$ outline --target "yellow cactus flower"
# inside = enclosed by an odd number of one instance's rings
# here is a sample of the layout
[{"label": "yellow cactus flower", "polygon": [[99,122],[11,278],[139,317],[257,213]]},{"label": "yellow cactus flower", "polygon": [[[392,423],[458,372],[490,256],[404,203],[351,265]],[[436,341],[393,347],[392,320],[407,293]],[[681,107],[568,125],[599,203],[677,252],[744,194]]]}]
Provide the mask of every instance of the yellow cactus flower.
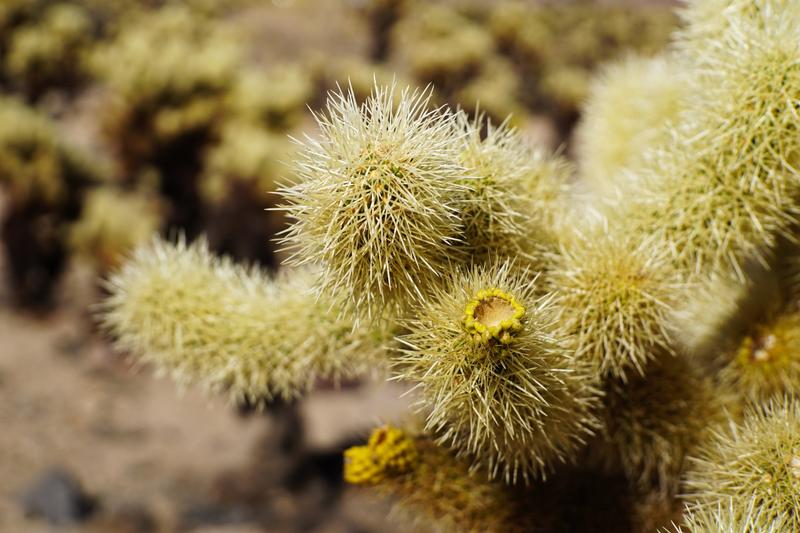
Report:
[{"label": "yellow cactus flower", "polygon": [[517,301],[513,295],[498,288],[480,289],[475,296],[466,306],[463,319],[464,325],[475,343],[489,343],[497,340],[503,344],[509,344],[515,333],[521,330],[522,326],[521,320],[525,314],[525,307]]}]

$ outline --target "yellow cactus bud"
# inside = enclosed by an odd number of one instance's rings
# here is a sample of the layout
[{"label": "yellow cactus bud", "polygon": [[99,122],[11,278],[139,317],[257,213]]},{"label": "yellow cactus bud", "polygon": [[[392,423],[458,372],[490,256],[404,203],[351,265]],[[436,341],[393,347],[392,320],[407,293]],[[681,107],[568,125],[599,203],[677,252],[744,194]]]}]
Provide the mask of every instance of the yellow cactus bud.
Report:
[{"label": "yellow cactus bud", "polygon": [[418,455],[414,441],[400,429],[387,425],[374,430],[370,437],[367,445],[353,447],[345,451],[345,460],[344,477],[347,482],[360,485],[367,484],[376,484],[391,476],[403,474],[409,471],[417,460]]}]

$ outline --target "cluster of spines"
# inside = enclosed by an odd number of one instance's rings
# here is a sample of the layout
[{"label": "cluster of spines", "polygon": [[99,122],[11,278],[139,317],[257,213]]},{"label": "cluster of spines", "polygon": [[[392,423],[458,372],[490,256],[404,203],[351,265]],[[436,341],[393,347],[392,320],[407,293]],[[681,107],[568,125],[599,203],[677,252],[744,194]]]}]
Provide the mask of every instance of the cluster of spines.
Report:
[{"label": "cluster of spines", "polygon": [[789,23],[793,8],[787,4],[765,0],[749,3],[752,9],[726,9],[721,12],[722,28],[711,42],[689,40],[682,44],[696,54],[682,53],[689,70],[686,104],[674,126],[669,129],[668,141],[649,150],[648,164],[637,170],[644,188],[630,193],[646,200],[633,202],[623,215],[634,231],[652,233],[668,246],[675,262],[690,275],[699,276],[722,270],[743,280],[747,261],[754,257],[766,263],[781,236],[790,236],[800,211],[797,201],[798,172],[792,156],[798,149],[796,117],[800,106],[800,69],[797,64],[798,48],[797,26]]},{"label": "cluster of spines", "polygon": [[457,119],[463,138],[460,154],[460,162],[464,169],[464,174],[469,177],[470,193],[468,201],[464,203],[460,213],[464,243],[474,261],[480,261],[498,255],[513,257],[522,252],[522,244],[530,230],[530,218],[525,200],[525,186],[528,175],[533,169],[534,158],[532,152],[516,130],[505,122],[497,126],[481,117],[471,120],[461,111]]},{"label": "cluster of spines", "polygon": [[665,250],[659,248],[657,243],[649,239],[638,243],[625,236],[592,232],[587,235],[577,237],[563,246],[548,280],[551,289],[557,300],[560,326],[573,335],[575,354],[594,367],[602,375],[624,379],[632,371],[643,376],[646,364],[660,353],[674,352],[675,334],[670,326],[673,313],[684,291],[679,275],[670,262]]},{"label": "cluster of spines", "polygon": [[339,309],[342,300],[333,295],[317,299],[311,291],[316,275],[310,271],[289,271],[272,278],[253,268],[238,266],[228,259],[214,257],[202,240],[190,245],[180,239],[175,245],[157,239],[148,246],[138,248],[133,256],[107,283],[112,296],[102,304],[103,324],[122,350],[134,353],[184,384],[195,383],[227,393],[234,399],[258,403],[277,397],[291,399],[306,391],[320,378],[336,381],[368,374],[381,365],[381,355],[389,334],[376,330],[356,327]]},{"label": "cluster of spines", "polygon": [[463,112],[454,113],[444,108],[427,109],[431,93],[403,91],[397,102],[395,86],[377,88],[364,104],[359,104],[353,92],[331,94],[326,115],[317,116],[322,139],[303,141],[297,183],[282,189],[286,211],[293,223],[282,240],[293,253],[290,264],[322,264],[323,276],[319,291],[344,291],[350,294],[353,308],[373,318],[391,311],[402,315],[424,299],[427,291],[441,281],[441,273],[471,258],[475,263],[498,257],[521,256],[534,265],[555,247],[550,223],[558,218],[568,167],[561,160],[528,148],[518,132],[506,124],[495,127],[481,119],[469,120]]},{"label": "cluster of spines", "polygon": [[319,292],[346,294],[359,312],[376,318],[387,310],[406,310],[411,302],[424,300],[423,290],[435,283],[458,255],[454,252],[460,239],[459,209],[468,191],[458,159],[458,137],[453,127],[451,113],[443,109],[428,110],[430,92],[404,91],[398,104],[394,103],[395,87],[377,90],[363,105],[359,105],[354,94],[334,93],[328,101],[327,114],[317,116],[322,139],[307,139],[298,164],[299,179],[295,185],[282,189],[288,216],[293,222],[283,240],[293,252],[292,264],[319,264],[324,267]]},{"label": "cluster of spines", "polygon": [[403,348],[396,365],[397,377],[418,383],[421,410],[427,414],[427,426],[439,441],[472,458],[476,465],[482,465],[492,476],[503,477],[509,482],[528,481],[545,476],[555,464],[570,460],[596,426],[593,409],[597,405],[598,395],[593,371],[572,359],[553,321],[552,298],[537,296],[537,283],[514,264],[507,262],[454,271],[403,326],[408,332],[399,338]]},{"label": "cluster of spines", "polygon": [[[729,521],[739,524],[754,520],[753,531],[768,530],[772,523],[785,523],[788,531],[800,529],[800,519],[796,511],[800,503],[800,409],[796,399],[778,397],[768,403],[749,409],[741,423],[731,421],[727,427],[716,429],[707,443],[694,455],[686,476],[688,510],[690,515],[712,513],[720,506],[731,506]],[[753,506],[759,510],[752,516]]]}]

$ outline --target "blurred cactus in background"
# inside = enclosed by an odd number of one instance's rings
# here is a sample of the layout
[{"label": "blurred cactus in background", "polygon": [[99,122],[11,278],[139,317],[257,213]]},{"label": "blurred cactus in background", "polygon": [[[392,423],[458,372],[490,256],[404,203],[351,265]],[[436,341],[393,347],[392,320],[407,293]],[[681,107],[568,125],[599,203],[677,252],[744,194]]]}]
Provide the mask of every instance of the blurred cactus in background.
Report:
[{"label": "blurred cactus in background", "polygon": [[68,242],[71,250],[76,254],[89,262],[100,272],[107,272],[119,265],[120,261],[133,249],[149,240],[160,229],[162,214],[158,200],[150,195],[141,193],[118,190],[110,186],[94,188],[87,193],[80,217],[69,230]]},{"label": "blurred cactus in background", "polygon": [[120,160],[124,174],[129,181],[146,170],[155,171],[161,193],[169,202],[168,224],[180,226],[194,236],[200,230],[201,204],[197,188],[197,176],[200,170],[203,150],[212,142],[224,111],[225,97],[233,85],[241,50],[232,32],[185,8],[167,7],[156,11],[136,15],[140,20],[126,21],[112,41],[96,50],[93,62],[98,76],[112,91],[103,120],[105,131]]},{"label": "blurred cactus in background", "polygon": [[393,28],[393,53],[397,55],[397,61],[411,76],[420,81],[433,83],[444,94],[450,94],[467,80],[494,54],[494,44],[492,38],[486,29],[452,9],[436,4],[420,5]]},{"label": "blurred cactus in background", "polygon": [[2,235],[9,266],[7,274],[12,294],[21,306],[44,308],[50,306],[54,287],[66,263],[67,225],[79,216],[83,196],[86,190],[103,179],[103,171],[91,163],[85,155],[61,141],[55,125],[45,116],[13,98],[1,98],[0,103],[0,185],[7,195]]},{"label": "blurred cactus in background", "polygon": [[37,19],[18,28],[11,34],[5,56],[4,68],[10,82],[33,101],[38,100],[46,91],[56,86],[73,91],[90,76],[87,62],[89,50],[98,29],[89,12],[80,6],[65,3],[52,5],[36,13]]},{"label": "blurred cactus in background", "polygon": [[522,81],[521,105],[538,109],[550,109],[562,132],[568,132],[577,117],[577,113],[588,93],[593,68],[602,62],[611,60],[624,50],[636,51],[644,56],[650,56],[660,51],[667,43],[676,23],[674,15],[667,8],[647,5],[635,10],[623,6],[579,0],[574,2],[553,2],[540,5],[522,2],[504,2],[489,14],[488,23],[501,51],[513,60]]}]

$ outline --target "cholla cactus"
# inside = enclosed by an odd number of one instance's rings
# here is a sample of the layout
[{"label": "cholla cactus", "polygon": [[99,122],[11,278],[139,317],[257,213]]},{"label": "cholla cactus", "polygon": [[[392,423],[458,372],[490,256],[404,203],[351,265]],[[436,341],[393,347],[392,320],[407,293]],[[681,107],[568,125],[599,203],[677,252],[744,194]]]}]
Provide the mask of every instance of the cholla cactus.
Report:
[{"label": "cholla cactus", "polygon": [[291,172],[288,162],[294,157],[295,148],[285,136],[270,132],[264,128],[246,121],[234,121],[225,125],[222,130],[220,142],[209,150],[199,184],[199,189],[207,204],[214,205],[221,203],[238,189],[243,189],[251,197],[257,198],[264,207],[272,205],[277,198],[275,194],[277,183]]},{"label": "cholla cactus", "polygon": [[551,470],[555,463],[570,460],[596,424],[591,411],[598,397],[593,374],[572,359],[555,327],[550,299],[536,296],[536,282],[517,270],[512,263],[505,263],[452,274],[439,291],[429,297],[414,319],[404,325],[410,332],[400,338],[404,348],[396,370],[402,378],[418,382],[422,398],[420,405],[428,414],[427,426],[440,436],[439,441],[473,457],[493,475],[513,482],[541,477]]},{"label": "cholla cactus", "polygon": [[[493,128],[449,108],[430,109],[430,94],[379,88],[361,105],[353,92],[332,94],[327,112],[318,115],[319,137],[301,140],[297,180],[280,191],[291,223],[283,238],[296,268],[272,278],[211,256],[203,245],[156,243],[139,251],[110,282],[104,321],[122,345],[184,382],[196,382],[243,399],[294,398],[310,388],[317,376],[333,379],[362,375],[386,363],[395,379],[415,384],[423,430],[378,429],[366,445],[346,452],[345,479],[392,494],[429,524],[449,531],[547,529],[553,516],[538,516],[538,503],[552,503],[560,521],[597,492],[590,473],[604,466],[609,495],[630,529],[648,531],[668,525],[680,494],[689,502],[686,523],[696,530],[768,531],[797,530],[800,477],[796,347],[798,326],[797,235],[800,192],[797,123],[800,110],[800,43],[795,4],[784,0],[734,0],[715,20],[693,18],[668,56],[614,66],[594,94],[597,126],[584,126],[582,159],[619,143],[601,162],[577,161],[583,178],[615,192],[597,203],[584,196],[571,162],[529,147],[508,127]],[[649,117],[615,117],[647,99],[652,86],[663,90],[664,109]],[[593,39],[575,39],[573,57],[597,58]],[[654,81],[676,68],[682,86]],[[500,53],[518,54],[523,43],[503,42]],[[627,24],[619,24],[620,40],[638,38]],[[484,58],[480,37],[465,56]],[[616,133],[608,147],[601,146],[607,130]],[[528,42],[530,55],[547,52]]]},{"label": "cholla cactus", "polygon": [[183,240],[173,245],[157,239],[150,246],[138,249],[133,258],[107,283],[113,296],[104,303],[104,324],[123,350],[133,352],[171,375],[180,383],[198,383],[213,390],[227,392],[234,400],[258,403],[277,397],[291,399],[312,386],[317,378],[339,380],[369,373],[380,366],[386,332],[355,327],[352,320],[339,314],[343,296],[327,295],[318,300],[311,291],[316,275],[310,271],[286,272],[273,280],[256,269],[237,266],[228,259],[214,257],[202,241],[189,245]]},{"label": "cholla cactus", "polygon": [[522,2],[504,2],[491,12],[489,27],[503,50],[513,58],[524,86],[536,89],[522,96],[522,102],[537,109],[547,110],[566,128],[574,121],[578,109],[589,91],[592,68],[600,62],[612,59],[624,49],[635,50],[644,55],[650,55],[665,47],[674,24],[674,18],[668,10],[654,7],[632,10],[625,7],[579,1],[575,2],[547,3],[533,6]]},{"label": "cholla cactus", "polygon": [[0,184],[9,191],[12,203],[16,205],[39,203],[52,206],[69,203],[77,189],[98,179],[98,172],[79,152],[62,142],[53,123],[47,117],[13,98],[1,98],[0,103]]},{"label": "cholla cactus", "polygon": [[261,123],[272,130],[279,131],[288,130],[296,126],[303,117],[305,106],[312,96],[313,86],[308,70],[298,65],[283,65],[272,68],[268,71],[247,70],[239,76],[229,96],[232,113],[255,123]]},{"label": "cholla cactus", "polygon": [[[785,523],[787,530],[797,530],[800,526],[800,518],[796,513],[800,483],[800,412],[796,399],[774,399],[767,405],[751,409],[741,424],[731,423],[728,428],[715,431],[713,439],[697,453],[686,476],[690,514],[714,512],[717,506],[731,506],[730,519],[735,524],[743,524],[750,520],[756,531],[767,531],[773,524]],[[754,515],[751,510],[757,506],[758,512]]]},{"label": "cholla cactus", "polygon": [[710,48],[698,43],[697,72],[692,78],[691,103],[680,117],[680,124],[671,133],[673,140],[657,152],[647,170],[652,182],[646,191],[637,192],[651,199],[650,206],[636,206],[629,214],[641,219],[642,231],[656,231],[660,239],[669,245],[677,262],[696,274],[724,268],[743,278],[744,260],[754,255],[764,259],[782,234],[788,234],[797,217],[797,172],[792,154],[797,153],[796,119],[800,73],[798,69],[798,27],[787,23],[783,16],[786,10],[766,10],[754,20],[724,11],[732,28]]},{"label": "cholla cactus", "polygon": [[114,97],[104,119],[106,130],[127,167],[134,170],[144,164],[155,164],[160,152],[188,137],[208,135],[208,129],[217,118],[224,104],[224,96],[231,87],[240,52],[238,43],[230,32],[181,7],[167,7],[153,12],[131,17],[120,30],[115,39],[96,51],[93,63],[98,75],[113,91]]},{"label": "cholla cactus", "polygon": [[423,5],[410,12],[409,16],[397,23],[393,29],[393,39],[396,43],[393,47],[400,63],[417,79],[423,82],[431,82],[448,94],[453,84],[464,78],[479,65],[492,56],[494,43],[490,34],[484,29],[452,9],[442,5]]},{"label": "cholla cactus", "polygon": [[117,190],[111,187],[99,187],[90,191],[85,198],[80,219],[70,227],[68,241],[73,253],[92,263],[99,272],[106,272],[115,267],[131,250],[148,241],[161,225],[162,215],[158,200],[145,194]]},{"label": "cholla cactus", "polygon": [[565,245],[562,252],[556,260],[549,280],[558,302],[559,323],[575,337],[575,348],[577,356],[594,366],[600,374],[624,380],[632,371],[642,376],[647,362],[663,352],[673,352],[675,333],[671,330],[672,314],[685,291],[679,275],[670,262],[667,253],[651,240],[636,243],[622,236],[600,235],[592,232]]},{"label": "cholla cactus", "polygon": [[78,216],[84,191],[103,178],[103,171],[90,162],[85,156],[60,140],[55,126],[48,118],[14,99],[2,98],[0,102],[0,187],[6,191],[7,202],[3,217],[2,232],[3,243],[7,256],[10,287],[18,304],[37,307],[47,307],[51,299],[53,290],[66,261],[66,226]]},{"label": "cholla cactus", "polygon": [[5,62],[5,68],[14,85],[22,89],[32,100],[36,100],[48,89],[55,86],[73,88],[87,78],[86,56],[94,33],[94,25],[89,13],[84,9],[76,5],[66,4],[56,4],[45,10],[40,20],[22,27],[11,35]]},{"label": "cholla cactus", "polygon": [[393,106],[394,92],[393,88],[378,90],[363,106],[359,106],[353,93],[333,95],[328,104],[328,114],[317,117],[323,139],[306,141],[300,165],[298,183],[281,191],[288,202],[285,210],[294,222],[283,241],[294,251],[293,264],[320,263],[324,269],[319,290],[323,293],[345,293],[355,307],[373,317],[381,315],[387,308],[402,310],[412,301],[424,299],[422,291],[436,281],[458,255],[455,245],[461,240],[459,214],[468,191],[463,168],[459,164],[459,137],[448,110],[425,110],[431,93],[405,92],[397,108]]},{"label": "cholla cactus", "polygon": [[484,63],[481,67],[480,72],[453,95],[453,99],[458,102],[472,115],[484,114],[499,122],[513,120],[515,124],[522,123],[525,112],[521,103],[521,82],[513,67],[513,62],[499,56]]},{"label": "cholla cactus", "polygon": [[687,84],[684,65],[673,56],[660,56],[649,58],[633,56],[605,68],[591,86],[589,98],[583,111],[581,123],[576,131],[578,158],[581,163],[581,175],[601,194],[612,194],[625,176],[618,176],[623,169],[636,168],[647,149],[663,141],[667,126],[676,120],[682,108]]}]

